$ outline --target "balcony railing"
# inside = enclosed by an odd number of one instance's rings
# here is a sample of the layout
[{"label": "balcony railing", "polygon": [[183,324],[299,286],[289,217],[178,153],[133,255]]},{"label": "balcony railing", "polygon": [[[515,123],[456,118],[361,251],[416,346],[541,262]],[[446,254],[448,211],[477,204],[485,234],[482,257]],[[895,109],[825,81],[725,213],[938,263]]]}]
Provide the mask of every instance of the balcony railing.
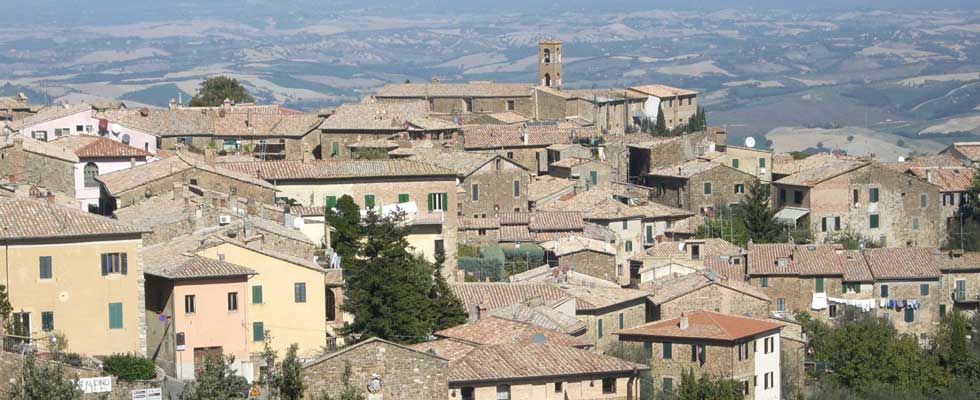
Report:
[{"label": "balcony railing", "polygon": [[954,302],[959,303],[980,303],[980,294],[976,293],[971,293],[964,291],[957,290],[952,292],[952,298]]}]

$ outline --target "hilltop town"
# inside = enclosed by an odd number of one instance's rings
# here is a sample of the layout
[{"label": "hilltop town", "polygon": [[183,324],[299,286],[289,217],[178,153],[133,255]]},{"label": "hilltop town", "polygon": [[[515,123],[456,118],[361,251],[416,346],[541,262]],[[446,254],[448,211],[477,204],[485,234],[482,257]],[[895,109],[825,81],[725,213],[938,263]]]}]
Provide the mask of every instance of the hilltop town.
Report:
[{"label": "hilltop town", "polygon": [[[0,354],[0,394],[16,386],[18,366],[34,355],[85,379],[108,379],[108,386],[82,387],[86,395],[128,399],[133,390],[163,389],[168,396],[199,392],[205,375],[225,367],[243,386],[241,398],[284,398],[291,364],[308,398],[357,394],[369,399],[650,399],[713,383],[748,400],[799,398],[815,377],[841,367],[823,351],[836,333],[857,319],[886,331],[910,352],[940,351],[954,318],[973,318],[980,304],[980,261],[975,214],[980,142],[956,142],[938,153],[888,160],[836,151],[789,152],[749,138],[731,138],[698,103],[706,94],[660,82],[624,87],[569,89],[563,58],[575,51],[557,39],[537,42],[537,80],[523,83],[431,80],[388,84],[360,100],[312,112],[227,98],[215,104],[190,106],[171,98],[167,107],[130,106],[124,101],[39,104],[26,95],[0,98],[0,313],[4,346]],[[123,358],[151,364],[147,376],[129,377],[111,365]],[[950,363],[943,382],[960,377]]]}]

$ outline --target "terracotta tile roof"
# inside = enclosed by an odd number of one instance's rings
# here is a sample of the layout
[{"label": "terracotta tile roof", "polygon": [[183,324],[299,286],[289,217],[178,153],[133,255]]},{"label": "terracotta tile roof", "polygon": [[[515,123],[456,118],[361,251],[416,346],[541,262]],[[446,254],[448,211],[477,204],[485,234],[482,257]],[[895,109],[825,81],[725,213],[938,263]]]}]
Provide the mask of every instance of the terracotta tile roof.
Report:
[{"label": "terracotta tile roof", "polygon": [[626,96],[631,100],[639,100],[647,98],[649,96],[624,89],[569,89],[571,90],[560,90],[574,98],[592,102],[609,102],[622,101]]},{"label": "terracotta tile roof", "polygon": [[461,127],[452,122],[437,118],[431,117],[413,117],[406,120],[409,125],[407,130],[435,131],[438,130],[457,130]]},{"label": "terracotta tile roof", "polygon": [[29,104],[26,100],[26,98],[22,100],[19,96],[4,96],[0,98],[0,109],[7,110],[17,110],[30,109],[31,106]]},{"label": "terracotta tile roof", "polygon": [[532,120],[530,118],[522,114],[512,111],[503,112],[488,114],[488,117],[493,118],[493,119],[505,124],[513,124],[525,122]]},{"label": "terracotta tile roof", "polygon": [[147,231],[122,222],[73,208],[49,204],[45,201],[25,198],[5,197],[0,197],[0,240],[11,240],[41,238],[75,238],[97,236],[124,235],[132,236],[141,234]]},{"label": "terracotta tile roof", "polygon": [[925,180],[940,187],[940,191],[945,192],[965,192],[969,190],[972,185],[972,180],[977,169],[970,167],[913,167],[908,170],[915,176]]},{"label": "terracotta tile roof", "polygon": [[21,141],[22,147],[24,151],[35,154],[67,162],[74,163],[80,162],[77,156],[71,151],[65,149],[50,142],[36,140],[32,138],[19,135],[13,135],[9,141],[4,144],[0,144],[0,149],[4,149],[14,147],[17,141]]},{"label": "terracotta tile roof", "polygon": [[377,98],[422,98],[445,97],[531,97],[532,84],[517,83],[473,82],[467,83],[443,83],[421,83],[387,84],[373,96]]},{"label": "terracotta tile roof", "polygon": [[571,297],[556,285],[541,283],[450,283],[451,290],[465,305],[467,310],[471,310],[478,306],[487,310],[491,310],[516,304],[531,304],[562,299]]},{"label": "terracotta tile roof", "polygon": [[503,213],[506,214],[529,214],[528,226],[531,231],[560,231],[581,230],[584,228],[583,215],[579,212],[565,212],[533,211],[524,213]]},{"label": "terracotta tile roof", "polygon": [[574,157],[567,157],[553,163],[549,166],[555,167],[568,168],[572,168],[581,165],[593,162],[608,165],[607,163],[597,160],[590,159],[586,158]]},{"label": "terracotta tile roof", "polygon": [[[464,133],[463,144],[464,149],[487,149],[515,147],[546,147],[550,145],[562,143],[571,143],[573,135],[577,137],[598,137],[598,132],[595,127],[582,127],[566,124],[542,125],[522,125],[466,125],[462,128]],[[527,141],[525,142],[522,135],[526,135]]]},{"label": "terracotta tile roof", "polygon": [[[370,337],[355,344],[345,347],[338,351],[328,354],[322,356],[303,365],[304,369],[309,368],[352,351],[361,347],[372,345],[390,346],[394,348],[399,348],[413,352],[439,361],[443,363],[448,361],[446,358],[424,351],[418,349],[412,346],[407,346],[395,343],[376,337]],[[444,368],[446,364],[441,364]]]},{"label": "terracotta tile roof", "polygon": [[946,152],[942,154],[916,156],[908,158],[902,162],[883,162],[880,164],[893,167],[895,169],[904,171],[910,168],[950,167],[966,167],[963,161]]},{"label": "terracotta tile roof", "polygon": [[514,304],[514,305],[498,308],[488,312],[489,315],[514,321],[529,323],[536,326],[547,329],[562,332],[566,334],[574,334],[582,332],[586,329],[586,324],[578,319],[574,316],[565,314],[548,305],[530,306],[523,304]]},{"label": "terracotta tile roof", "polygon": [[233,113],[237,114],[242,113],[246,114],[249,113],[257,115],[288,115],[301,113],[298,111],[287,108],[280,104],[267,104],[245,103],[235,103],[229,105],[200,107],[180,106],[178,107],[183,110],[205,110],[212,111],[223,110],[227,113]]},{"label": "terracotta tile roof", "polygon": [[706,258],[727,255],[737,255],[744,254],[745,250],[740,247],[722,239],[716,238],[706,238],[704,239],[691,239],[676,242],[670,241],[664,241],[657,243],[646,250],[645,254],[649,256],[658,257],[666,257],[683,255],[687,254],[686,248],[682,250],[680,247],[681,242],[685,245],[699,244],[700,254]]},{"label": "terracotta tile roof", "polygon": [[586,237],[611,243],[617,241],[617,235],[613,230],[606,226],[588,222],[584,224],[583,235]]},{"label": "terracotta tile roof", "polygon": [[206,135],[213,132],[212,121],[206,110],[184,110],[150,109],[145,111],[146,115],[142,114],[140,110],[118,110],[106,111],[96,116],[106,119],[110,122],[158,136],[183,136]]},{"label": "terracotta tile roof", "polygon": [[527,225],[530,223],[532,214],[531,212],[502,212],[497,215],[500,220],[500,225]]},{"label": "terracotta tile roof", "polygon": [[128,169],[98,176],[96,179],[102,183],[110,194],[116,195],[125,191],[139,187],[147,183],[167,177],[194,168],[206,171],[229,178],[275,191],[274,185],[250,175],[232,170],[225,166],[234,164],[223,164],[209,165],[203,157],[184,152],[178,152],[174,156]]},{"label": "terracotta tile roof", "polygon": [[794,160],[789,164],[774,166],[774,174],[777,170],[783,174],[791,174],[774,182],[780,184],[799,186],[813,186],[826,180],[857,169],[869,165],[870,161],[859,159],[854,157],[838,156],[826,153],[813,155],[801,160]]},{"label": "terracotta tile roof", "polygon": [[717,285],[766,301],[771,301],[769,297],[764,293],[738,279],[730,279],[724,276],[720,276],[716,275],[714,279],[711,279],[710,273],[706,271],[700,271],[671,279],[657,282],[646,290],[652,293],[651,300],[654,304],[660,305],[671,301],[685,295],[692,293],[708,286]]},{"label": "terracotta tile roof", "polygon": [[71,135],[53,140],[50,143],[61,147],[72,152],[79,158],[110,158],[114,157],[123,158],[146,158],[154,156],[150,153],[142,150],[105,137],[90,135]]},{"label": "terracotta tile roof", "polygon": [[457,217],[458,225],[458,229],[463,230],[490,229],[500,229],[500,222],[498,218],[483,218],[461,217]]},{"label": "terracotta tile roof", "polygon": [[460,177],[465,177],[473,173],[486,164],[498,158],[503,162],[512,164],[522,169],[527,170],[527,168],[511,160],[494,153],[485,153],[454,151],[448,152],[437,149],[429,150],[418,150],[408,159],[430,164],[447,169],[455,171]]},{"label": "terracotta tile roof", "polygon": [[461,358],[479,346],[465,342],[452,339],[437,339],[432,341],[415,344],[410,346],[414,350],[431,354],[453,361]]},{"label": "terracotta tile roof", "polygon": [[621,192],[606,188],[595,188],[577,194],[567,199],[554,201],[540,206],[538,210],[549,211],[577,211],[582,213],[585,219],[618,219],[638,217],[649,218],[672,217],[683,217],[693,215],[689,211],[644,200],[636,200],[636,205],[627,205],[613,197],[620,196]]},{"label": "terracotta tile roof", "polygon": [[648,85],[643,85],[630,87],[629,89],[655,96],[660,98],[671,97],[679,95],[681,96],[697,94],[697,92],[685,89],[678,88],[660,84],[652,84]]},{"label": "terracotta tile roof", "polygon": [[542,335],[551,343],[565,346],[582,347],[587,347],[591,344],[583,338],[571,336],[556,330],[547,329],[530,323],[517,321],[494,316],[489,316],[447,329],[435,332],[435,336],[452,339],[478,345],[509,344],[530,344],[535,335]]},{"label": "terracotta tile roof", "polygon": [[941,269],[950,271],[961,270],[980,270],[980,252],[965,252],[959,255],[951,257],[942,264]]},{"label": "terracotta tile roof", "polygon": [[590,311],[618,305],[639,299],[648,297],[650,295],[647,291],[632,289],[608,287],[592,287],[573,285],[562,285],[561,290],[576,299],[576,309],[579,311]]},{"label": "terracotta tile roof", "polygon": [[544,249],[553,253],[559,257],[583,251],[589,251],[611,255],[616,255],[616,250],[614,246],[606,242],[574,235],[570,236],[564,236],[554,240],[547,241],[540,244]]},{"label": "terracotta tile roof", "polygon": [[594,352],[545,342],[545,343],[492,345],[477,348],[450,364],[449,382],[453,383],[490,381],[494,382],[533,378],[557,378],[567,376],[592,376],[623,375],[641,371],[650,370],[648,366],[629,362]]},{"label": "terracotta tile roof", "polygon": [[687,179],[719,167],[731,168],[718,163],[699,159],[694,159],[675,166],[652,169],[648,172],[648,175],[655,176],[675,177]]},{"label": "terracotta tile roof", "polygon": [[[753,275],[799,275],[800,271],[799,267],[791,257],[794,251],[794,244],[789,244],[775,243],[773,244],[750,244],[747,249],[748,253],[748,274]],[[781,259],[785,260],[785,266],[780,266],[777,261]]]},{"label": "terracotta tile roof", "polygon": [[100,113],[97,117],[102,117],[113,123],[162,137],[193,136],[244,137],[301,137],[315,130],[323,120],[317,114],[291,114],[252,113],[247,111],[233,112],[220,108],[208,109],[194,109],[182,108],[173,110],[168,109],[112,110]]},{"label": "terracotta tile roof", "polygon": [[318,160],[307,162],[297,160],[269,161],[264,161],[222,164],[223,167],[253,177],[260,176],[266,180],[315,179],[338,179],[376,177],[439,176],[449,176],[456,177],[456,172],[429,164],[411,160],[399,159],[383,159],[381,160]]},{"label": "terracotta tile roof", "polygon": [[980,160],[980,142],[956,142],[951,146],[969,159],[974,162]]},{"label": "terracotta tile roof", "polygon": [[214,128],[213,135],[221,137],[301,137],[317,129],[324,120],[315,114],[302,113],[298,114],[260,114],[228,113],[222,116],[220,112],[215,114],[210,114]]},{"label": "terracotta tile roof", "polygon": [[321,124],[320,129],[328,133],[332,131],[400,131],[407,130],[406,121],[412,118],[420,118],[428,116],[428,104],[423,101],[402,101],[398,102],[356,103],[343,104],[339,107]]},{"label": "terracotta tile roof", "polygon": [[256,274],[252,269],[235,264],[196,255],[188,256],[178,255],[174,258],[175,264],[165,269],[150,269],[150,266],[145,264],[147,268],[145,273],[171,279],[187,279],[210,278],[240,276],[244,276]]},{"label": "terracotta tile roof", "polygon": [[692,339],[706,339],[733,342],[752,337],[756,335],[782,329],[785,324],[771,321],[730,315],[707,311],[696,311],[686,315],[689,327],[681,330],[680,323],[682,317],[678,317],[650,323],[612,333],[619,336],[621,340],[630,340],[623,338]]},{"label": "terracotta tile roof", "polygon": [[875,280],[933,279],[940,277],[940,269],[948,263],[947,258],[944,253],[940,253],[934,248],[926,248],[906,247],[904,248],[893,248],[865,249],[863,252],[871,272]]},{"label": "terracotta tile roof", "polygon": [[[34,126],[35,125],[54,120],[82,112],[92,112],[92,105],[85,103],[74,103],[76,104],[49,105],[42,108],[36,113],[23,118],[11,121],[9,126],[12,130],[17,131]],[[48,132],[49,137],[53,137],[55,132]],[[30,132],[23,132],[25,134],[29,136]]]},{"label": "terracotta tile roof", "polygon": [[504,242],[532,242],[537,241],[537,236],[531,232],[526,225],[500,225],[499,241]]},{"label": "terracotta tile roof", "polygon": [[719,276],[727,278],[731,282],[746,282],[746,265],[743,263],[739,264],[735,264],[730,257],[723,256],[717,256],[704,259],[704,265],[705,269],[715,271]]},{"label": "terracotta tile roof", "polygon": [[299,216],[324,216],[324,206],[290,206],[289,210],[292,215]]}]

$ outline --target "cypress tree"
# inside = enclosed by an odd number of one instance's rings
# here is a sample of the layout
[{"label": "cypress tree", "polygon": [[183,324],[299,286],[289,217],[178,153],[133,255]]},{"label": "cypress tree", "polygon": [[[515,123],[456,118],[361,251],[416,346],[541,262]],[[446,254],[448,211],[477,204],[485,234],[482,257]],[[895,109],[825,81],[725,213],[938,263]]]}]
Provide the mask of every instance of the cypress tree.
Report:
[{"label": "cypress tree", "polygon": [[362,228],[360,224],[360,211],[358,206],[354,201],[352,197],[348,195],[344,195],[338,200],[334,210],[329,207],[325,206],[325,220],[328,227],[333,229],[331,236],[331,246],[337,254],[342,257],[342,264],[353,259],[357,252],[358,239],[362,236]]},{"label": "cypress tree", "polygon": [[781,228],[774,220],[774,213],[769,206],[769,199],[771,191],[770,186],[756,181],[750,188],[747,196],[742,199],[739,208],[739,212],[744,222],[748,236],[755,243],[772,243],[779,239]]},{"label": "cypress tree", "polygon": [[665,119],[662,106],[658,106],[658,111],[656,125],[655,127],[657,136],[663,136],[668,133]]}]

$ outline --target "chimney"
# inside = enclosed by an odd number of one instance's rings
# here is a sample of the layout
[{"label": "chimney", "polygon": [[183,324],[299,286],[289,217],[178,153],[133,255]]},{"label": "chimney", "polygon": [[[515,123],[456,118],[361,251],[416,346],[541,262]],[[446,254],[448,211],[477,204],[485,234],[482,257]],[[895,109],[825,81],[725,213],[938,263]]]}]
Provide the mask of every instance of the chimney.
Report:
[{"label": "chimney", "polygon": [[177,109],[177,101],[173,98],[171,98],[169,102],[169,108],[170,110],[174,110]]},{"label": "chimney", "polygon": [[521,140],[523,144],[527,145],[529,142],[529,135],[527,131],[522,131],[521,134]]},{"label": "chimney", "polygon": [[232,104],[231,101],[229,98],[225,98],[223,102],[222,107],[227,109],[228,107],[229,109]]},{"label": "chimney", "polygon": [[302,159],[303,163],[311,163],[313,159],[313,155],[309,145],[310,144],[304,143],[302,145],[302,152],[303,150]]},{"label": "chimney", "polygon": [[48,204],[52,204],[52,206],[55,202],[55,196],[53,192],[52,191],[48,191],[47,193],[46,191],[45,199]]},{"label": "chimney", "polygon": [[28,102],[28,98],[25,93],[21,92],[19,92],[18,95],[18,101],[23,104],[27,104]]},{"label": "chimney", "polygon": [[714,136],[713,141],[718,145],[725,145],[727,140],[727,131],[723,128],[714,128]]},{"label": "chimney", "polygon": [[205,162],[209,165],[214,166],[216,163],[216,152],[212,149],[206,149],[204,150]]},{"label": "chimney", "polygon": [[136,166],[136,161],[135,157],[131,157],[130,160],[130,168],[135,168]]},{"label": "chimney", "polygon": [[684,330],[688,329],[689,325],[689,321],[687,315],[682,313],[679,323],[679,329]]},{"label": "chimney", "polygon": [[176,180],[173,184],[173,190],[172,194],[173,196],[173,200],[176,200],[184,197],[183,188],[183,183]]}]

